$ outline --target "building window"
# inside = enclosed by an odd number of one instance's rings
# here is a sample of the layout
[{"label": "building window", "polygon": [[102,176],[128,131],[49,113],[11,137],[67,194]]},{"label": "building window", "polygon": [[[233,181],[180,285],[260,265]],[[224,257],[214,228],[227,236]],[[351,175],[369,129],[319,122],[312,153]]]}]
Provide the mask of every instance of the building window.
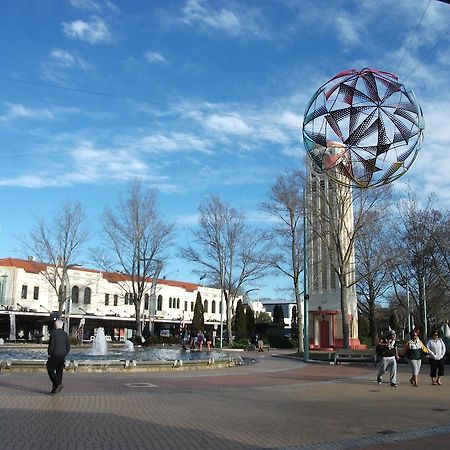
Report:
[{"label": "building window", "polygon": [[90,304],[91,302],[91,289],[88,287],[86,287],[84,291],[84,304]]},{"label": "building window", "polygon": [[114,306],[118,306],[118,295],[116,294],[114,294],[113,300],[113,304]]},{"label": "building window", "polygon": [[111,296],[107,293],[106,292],[105,297],[104,303],[107,307],[109,304],[109,298]]},{"label": "building window", "polygon": [[208,300],[205,299],[204,304],[204,312],[207,313],[208,311]]},{"label": "building window", "polygon": [[162,307],[163,299],[162,295],[158,295],[157,302],[157,309],[158,311],[162,311]]},{"label": "building window", "polygon": [[211,306],[211,313],[214,313],[212,314],[216,313],[216,304],[215,300],[213,300]]},{"label": "building window", "polygon": [[170,308],[174,307],[172,305],[172,297],[169,297],[169,308]]},{"label": "building window", "polygon": [[147,310],[149,309],[149,295],[147,292],[144,297],[144,309]]},{"label": "building window", "polygon": [[178,309],[180,309],[180,300],[181,299],[177,298],[177,302],[176,307]]},{"label": "building window", "polygon": [[127,293],[125,293],[124,300],[125,305],[128,305],[129,303],[129,294]]},{"label": "building window", "polygon": [[191,311],[194,311],[194,302],[191,302]]},{"label": "building window", "polygon": [[21,295],[21,299],[26,299],[27,297],[27,285],[22,285]]},{"label": "building window", "polygon": [[39,286],[35,286],[34,288],[33,297],[34,300],[38,300],[39,298]]},{"label": "building window", "polygon": [[78,286],[73,286],[72,288],[71,295],[72,299],[72,303],[73,303],[77,304],[79,301],[79,290]]},{"label": "building window", "polygon": [[184,311],[187,311],[188,309],[188,303],[186,300],[184,303]]}]

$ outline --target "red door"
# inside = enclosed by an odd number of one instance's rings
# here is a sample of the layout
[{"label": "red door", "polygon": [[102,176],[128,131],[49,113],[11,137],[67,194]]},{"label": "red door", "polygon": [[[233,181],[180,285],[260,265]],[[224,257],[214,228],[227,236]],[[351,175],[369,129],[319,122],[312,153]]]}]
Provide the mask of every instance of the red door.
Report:
[{"label": "red door", "polygon": [[329,347],[329,325],[328,321],[324,320],[323,319],[320,323],[320,347],[325,348]]}]

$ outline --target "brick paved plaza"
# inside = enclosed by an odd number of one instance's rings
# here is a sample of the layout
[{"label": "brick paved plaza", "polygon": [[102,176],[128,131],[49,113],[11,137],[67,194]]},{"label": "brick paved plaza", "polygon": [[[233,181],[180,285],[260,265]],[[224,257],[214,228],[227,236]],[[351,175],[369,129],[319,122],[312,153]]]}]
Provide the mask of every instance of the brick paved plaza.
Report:
[{"label": "brick paved plaza", "polygon": [[63,392],[55,396],[49,395],[50,384],[45,372],[0,371],[0,448],[5,450],[48,449],[206,449],[210,450],[273,449],[340,449],[353,448],[386,449],[450,448],[450,377],[444,379],[444,386],[430,386],[427,365],[422,366],[420,388],[413,388],[408,381],[409,372],[406,366],[400,367],[398,388],[392,388],[387,381],[380,386],[375,383],[375,369],[367,366],[338,366],[300,361],[263,354],[245,352],[244,357],[253,357],[257,363],[223,369],[212,370],[120,373],[65,373]]}]

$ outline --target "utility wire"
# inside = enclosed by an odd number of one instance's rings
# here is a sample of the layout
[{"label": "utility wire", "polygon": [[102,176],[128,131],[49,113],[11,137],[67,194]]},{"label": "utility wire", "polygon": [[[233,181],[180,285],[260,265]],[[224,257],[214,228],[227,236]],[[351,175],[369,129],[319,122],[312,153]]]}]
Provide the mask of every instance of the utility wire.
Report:
[{"label": "utility wire", "polygon": [[[230,138],[241,138],[269,134],[273,131],[269,129],[265,131],[247,133],[231,134],[215,135],[210,138],[206,137],[198,138],[194,136],[187,136],[176,138],[169,138],[171,142],[186,142],[186,145],[194,145],[198,142],[209,142],[213,139]],[[142,148],[142,152],[145,153],[148,146],[157,147],[157,146],[165,143],[164,138],[166,136],[162,136],[161,139],[156,139],[155,142],[146,142],[144,137],[142,141],[130,142],[121,144],[100,146],[94,145],[87,148],[99,151],[106,151],[112,149],[122,149],[135,147],[139,149]],[[68,154],[77,150],[80,146],[80,144],[75,144],[72,148],[65,150],[54,150],[8,154],[0,154],[0,160],[19,158],[30,156],[30,157],[57,154]],[[285,142],[297,142],[297,137],[291,139],[287,138]]]},{"label": "utility wire", "polygon": [[[93,95],[127,101],[144,104],[148,104],[173,108],[180,110],[187,109],[175,104],[171,103],[155,101],[156,100],[138,100],[128,96],[80,88],[59,85],[33,80],[28,80],[3,76],[0,75],[0,80],[19,83],[39,86],[54,89],[58,89],[72,92],[76,92],[89,95]],[[298,130],[301,126],[297,127],[281,123],[267,121],[260,119],[245,117],[236,114],[226,113],[221,113],[222,116],[235,118],[264,124],[268,124],[286,128]],[[196,110],[206,114],[211,114],[213,111],[200,108],[196,108]]]},{"label": "utility wire", "polygon": [[397,73],[399,69],[405,55],[410,46],[411,43],[423,19],[426,13],[431,2],[431,0],[429,0],[427,5],[423,13],[412,34],[406,47],[405,48],[403,53],[394,73]]},{"label": "utility wire", "polygon": [[450,27],[433,46],[428,52],[418,63],[412,70],[405,79],[404,81],[408,80],[410,77],[416,70],[424,61],[426,59],[427,59],[434,50],[442,40],[444,40],[446,36],[450,33]]},{"label": "utility wire", "polygon": [[[407,81],[413,74],[417,69],[431,54],[439,44],[442,40],[443,41],[450,32],[450,27],[435,43],[431,48],[419,61],[416,65],[403,80],[403,82]],[[429,0],[427,5],[407,45],[404,51],[400,61],[397,66],[396,72],[398,71],[405,55],[417,30],[418,29],[427,10],[432,0]],[[450,4],[450,0],[444,2]]]}]

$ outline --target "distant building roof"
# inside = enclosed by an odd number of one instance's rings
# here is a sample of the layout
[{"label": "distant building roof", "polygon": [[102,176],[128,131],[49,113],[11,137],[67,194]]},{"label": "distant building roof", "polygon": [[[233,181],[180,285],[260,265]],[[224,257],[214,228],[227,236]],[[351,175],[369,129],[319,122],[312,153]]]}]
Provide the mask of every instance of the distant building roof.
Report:
[{"label": "distant building roof", "polygon": [[[26,260],[24,259],[7,257],[0,259],[0,267],[11,267],[20,268],[29,273],[33,273],[37,274],[46,270],[47,266],[48,267],[53,265],[35,261],[30,258]],[[117,283],[121,281],[130,281],[133,279],[130,275],[119,273],[104,272],[100,270],[86,268],[79,266],[69,268],[72,270],[76,270],[93,273],[97,273],[102,275],[104,279],[111,283]],[[199,285],[195,283],[162,279],[158,279],[157,284],[164,284],[169,286],[182,288],[188,292],[193,292],[198,289]],[[152,282],[151,278],[148,278],[148,282]]]}]

